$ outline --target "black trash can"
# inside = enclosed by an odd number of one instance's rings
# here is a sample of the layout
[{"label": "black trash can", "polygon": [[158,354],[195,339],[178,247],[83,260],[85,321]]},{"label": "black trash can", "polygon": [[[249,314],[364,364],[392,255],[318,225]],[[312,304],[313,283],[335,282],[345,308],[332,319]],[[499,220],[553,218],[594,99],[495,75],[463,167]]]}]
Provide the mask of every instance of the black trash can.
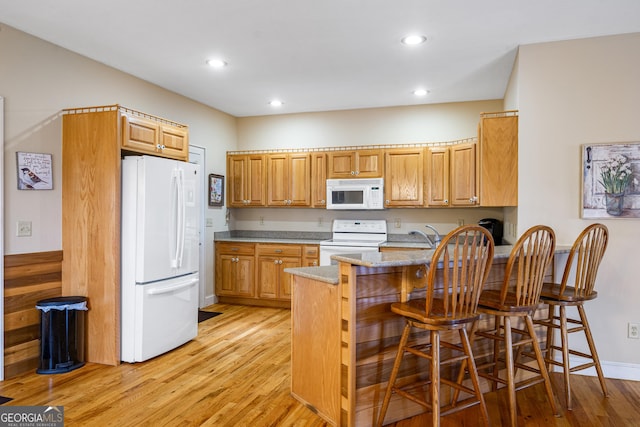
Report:
[{"label": "black trash can", "polygon": [[40,339],[41,337],[39,366],[36,372],[40,374],[47,374],[64,373],[82,367],[85,363],[85,315],[87,298],[80,296],[69,296],[41,300],[36,303],[36,308],[41,311]]}]

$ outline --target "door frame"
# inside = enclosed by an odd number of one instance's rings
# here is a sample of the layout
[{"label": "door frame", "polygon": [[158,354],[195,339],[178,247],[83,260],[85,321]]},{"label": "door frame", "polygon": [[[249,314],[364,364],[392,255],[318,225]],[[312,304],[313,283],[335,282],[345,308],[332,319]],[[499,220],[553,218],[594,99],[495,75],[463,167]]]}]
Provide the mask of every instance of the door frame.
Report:
[{"label": "door frame", "polygon": [[[0,331],[3,331],[0,334],[0,358],[0,381],[4,380],[4,215],[4,181],[3,183],[4,173],[0,173],[0,222],[2,226],[0,229],[0,282],[3,286],[0,286],[0,300],[3,304],[0,304]],[[0,151],[0,164],[4,165],[3,155],[4,157],[4,98],[0,95],[0,147],[2,148]]]},{"label": "door frame", "polygon": [[200,214],[199,237],[199,276],[198,307],[201,308],[207,306],[206,299],[207,268],[206,259],[206,240],[205,217],[205,207],[207,203],[208,186],[206,170],[206,149],[198,146],[189,145],[189,162],[200,165],[201,177],[201,205]]}]

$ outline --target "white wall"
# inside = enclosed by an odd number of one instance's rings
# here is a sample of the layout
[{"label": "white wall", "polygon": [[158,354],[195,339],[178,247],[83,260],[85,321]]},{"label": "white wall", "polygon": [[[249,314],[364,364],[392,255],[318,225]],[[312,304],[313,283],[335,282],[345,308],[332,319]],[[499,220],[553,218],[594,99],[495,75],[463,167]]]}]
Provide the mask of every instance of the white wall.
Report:
[{"label": "white wall", "polygon": [[[61,249],[61,170],[63,166],[61,156],[61,110],[67,108],[117,104],[190,125],[190,143],[206,148],[208,173],[225,173],[225,151],[236,149],[236,123],[233,117],[51,44],[4,25],[0,25],[0,92],[5,98],[5,136],[3,169],[5,198],[4,241],[5,254],[17,254]],[[18,191],[16,181],[16,151],[52,153],[53,157],[54,189],[50,191]],[[213,227],[207,229],[207,271],[213,271],[213,231],[226,230],[223,208],[207,208],[206,215],[213,220]],[[17,220],[32,221],[32,237],[16,237],[15,229]],[[213,276],[207,282],[207,295],[213,295]]]},{"label": "white wall", "polygon": [[242,118],[238,118],[238,150],[285,148],[293,149],[297,148],[399,144],[452,141],[466,138],[477,137],[480,112],[502,111],[502,100],[485,101],[398,107],[281,115]]},{"label": "white wall", "polygon": [[[443,142],[477,137],[480,112],[500,111],[504,108],[501,100],[486,101],[326,112],[238,118],[238,150],[265,150],[279,148],[295,149],[302,148],[333,147]],[[399,209],[365,212],[346,212],[311,209],[231,209],[231,224],[233,229],[255,230],[301,230],[323,232],[330,232],[331,222],[334,218],[349,219],[384,219],[388,220],[389,234],[406,234],[413,229],[424,229],[424,224],[431,223],[442,233],[446,233],[456,227],[459,219],[471,224],[485,217],[503,218],[503,209]]]},{"label": "white wall", "polygon": [[[518,225],[519,233],[538,222],[548,224],[556,231],[559,244],[571,244],[580,231],[592,221],[580,219],[581,176],[580,145],[591,143],[640,141],[639,101],[640,97],[640,33],[616,36],[523,46],[519,49],[516,83],[506,98],[516,100],[519,111],[519,190]],[[610,241],[597,281],[598,298],[586,304],[591,326],[601,358],[606,364],[605,373],[612,377],[623,370],[626,377],[640,378],[640,340],[627,339],[627,322],[640,322],[640,311],[637,304],[640,299],[640,288],[635,264],[640,258],[640,219],[600,219],[610,229]]]}]

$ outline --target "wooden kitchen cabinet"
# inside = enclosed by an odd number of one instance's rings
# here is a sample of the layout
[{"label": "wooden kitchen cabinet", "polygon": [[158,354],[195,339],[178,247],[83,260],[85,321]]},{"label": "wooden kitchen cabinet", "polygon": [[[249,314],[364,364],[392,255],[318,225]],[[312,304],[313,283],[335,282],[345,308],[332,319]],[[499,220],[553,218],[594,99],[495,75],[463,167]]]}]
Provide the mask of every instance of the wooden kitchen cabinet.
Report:
[{"label": "wooden kitchen cabinet", "polygon": [[257,276],[258,288],[258,297],[269,299],[278,299],[291,300],[291,295],[290,274],[283,271],[286,268],[302,267],[302,249],[301,245],[276,244],[258,244],[257,248],[258,272]]},{"label": "wooden kitchen cabinet", "polygon": [[240,155],[228,155],[227,158],[227,205],[230,207],[257,207],[266,205],[266,178],[265,160],[264,155],[258,154],[242,154]]},{"label": "wooden kitchen cabinet", "polygon": [[464,144],[457,144],[450,146],[450,206],[477,206],[478,202],[476,182],[476,143],[466,143]]},{"label": "wooden kitchen cabinet", "polygon": [[188,161],[188,127],[161,119],[152,119],[145,115],[141,116],[128,111],[122,114],[122,129],[123,133],[122,144],[122,149],[142,154],[150,154],[184,161]]},{"label": "wooden kitchen cabinet", "polygon": [[327,152],[313,152],[311,155],[311,205],[315,208],[326,208],[327,203],[326,196],[327,163]]},{"label": "wooden kitchen cabinet", "polygon": [[450,151],[448,146],[438,146],[436,147],[429,147],[427,150],[426,190],[427,206],[449,206],[450,184],[449,185],[450,175]]},{"label": "wooden kitchen cabinet", "polygon": [[480,118],[478,142],[479,150],[478,158],[479,204],[486,207],[517,206],[518,200],[518,118],[517,111],[508,111],[492,113],[483,113]]},{"label": "wooden kitchen cabinet", "polygon": [[416,147],[417,148],[397,149],[390,149],[385,151],[385,183],[384,187],[385,197],[385,207],[424,207],[424,167],[425,163],[424,156],[424,148]]},{"label": "wooden kitchen cabinet", "polygon": [[278,207],[307,207],[311,205],[311,156],[307,153],[278,153],[267,155],[267,175],[268,179],[267,188],[267,206]]},{"label": "wooden kitchen cabinet", "polygon": [[[86,349],[85,358],[87,362],[115,365],[120,364],[121,250],[121,156],[130,152],[177,158],[164,152],[157,153],[150,144],[161,138],[163,127],[169,125],[169,121],[115,105],[97,107],[64,109],[62,120],[62,248],[64,254],[62,264],[62,295],[74,295],[87,297],[89,308],[86,318]],[[183,148],[188,154],[188,127],[170,122],[184,131]]]},{"label": "wooden kitchen cabinet", "polygon": [[290,275],[283,269],[305,266],[319,266],[319,245],[315,245],[233,242],[215,242],[215,288],[219,301],[223,303],[243,304],[261,306],[290,307],[291,292],[290,283]]},{"label": "wooden kitchen cabinet", "polygon": [[384,172],[383,167],[383,151],[378,149],[363,149],[365,150],[341,151],[329,151],[328,154],[327,178],[335,179],[336,178],[361,178],[382,177]]},{"label": "wooden kitchen cabinet", "polygon": [[215,246],[216,257],[215,264],[215,283],[216,295],[220,296],[247,297],[251,298],[255,296],[255,243],[239,243],[217,242]]},{"label": "wooden kitchen cabinet", "polygon": [[312,267],[319,266],[319,245],[303,245],[302,248],[302,266],[307,266]]}]

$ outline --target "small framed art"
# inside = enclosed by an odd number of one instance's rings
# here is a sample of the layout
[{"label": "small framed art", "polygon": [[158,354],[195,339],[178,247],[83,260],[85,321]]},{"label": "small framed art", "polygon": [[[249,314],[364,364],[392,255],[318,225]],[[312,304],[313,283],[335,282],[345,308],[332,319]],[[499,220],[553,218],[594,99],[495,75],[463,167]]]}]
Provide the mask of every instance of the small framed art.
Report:
[{"label": "small framed art", "polygon": [[224,206],[224,176],[215,174],[209,174],[209,206]]},{"label": "small framed art", "polygon": [[17,186],[19,190],[49,190],[53,189],[52,174],[52,154],[40,153],[17,152]]},{"label": "small framed art", "polygon": [[612,143],[586,144],[582,146],[582,219],[640,218],[640,142],[629,142],[627,143]]}]

